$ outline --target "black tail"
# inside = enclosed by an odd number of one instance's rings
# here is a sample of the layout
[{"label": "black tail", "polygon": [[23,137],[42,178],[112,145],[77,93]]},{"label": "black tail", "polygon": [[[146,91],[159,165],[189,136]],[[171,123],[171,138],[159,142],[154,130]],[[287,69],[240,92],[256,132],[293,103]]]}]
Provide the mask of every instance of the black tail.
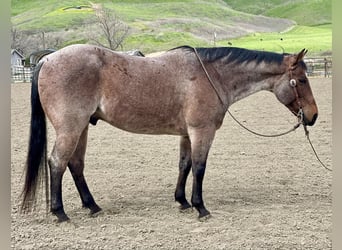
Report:
[{"label": "black tail", "polygon": [[46,132],[46,125],[45,114],[42,108],[38,91],[38,75],[43,63],[40,63],[35,67],[32,79],[31,92],[31,118],[30,133],[28,151],[25,173],[25,182],[22,194],[23,196],[23,200],[21,206],[21,211],[26,212],[31,211],[35,204],[36,200],[37,187],[44,181],[43,176],[45,177],[45,183],[47,183],[47,175],[46,152],[47,139]]}]

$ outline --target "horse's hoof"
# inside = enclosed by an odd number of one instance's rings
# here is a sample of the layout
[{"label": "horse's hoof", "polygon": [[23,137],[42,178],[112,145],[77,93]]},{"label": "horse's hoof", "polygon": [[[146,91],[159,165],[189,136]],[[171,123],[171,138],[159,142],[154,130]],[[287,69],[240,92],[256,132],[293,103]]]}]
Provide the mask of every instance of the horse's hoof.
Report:
[{"label": "horse's hoof", "polygon": [[187,213],[185,214],[191,213],[193,212],[193,208],[189,205],[188,206],[186,205],[182,205],[179,207],[179,211],[182,213]]},{"label": "horse's hoof", "polygon": [[92,211],[90,211],[89,216],[92,217],[96,217],[104,213],[102,209],[97,210],[96,212]]},{"label": "horse's hoof", "polygon": [[57,215],[57,221],[58,223],[65,222],[70,220],[69,218],[65,213],[63,209],[58,209],[60,210],[52,210],[52,215],[53,213],[56,217]]},{"label": "horse's hoof", "polygon": [[204,222],[202,221],[207,221],[210,217],[211,219],[211,215],[209,211],[203,207],[199,209],[198,208],[199,214],[199,218],[198,216],[199,221]]},{"label": "horse's hoof", "polygon": [[70,222],[70,218],[66,215],[62,215],[57,217],[57,222],[59,223],[66,222]]},{"label": "horse's hoof", "polygon": [[200,222],[204,222],[210,219],[212,216],[209,212],[208,214],[201,216],[201,214],[198,218]]},{"label": "horse's hoof", "polygon": [[101,211],[103,210],[98,206],[97,205],[91,208],[90,209],[90,214],[96,214],[100,212]]},{"label": "horse's hoof", "polygon": [[181,210],[185,210],[189,208],[193,208],[192,207],[189,203],[186,202],[186,203],[180,205],[179,208]]}]

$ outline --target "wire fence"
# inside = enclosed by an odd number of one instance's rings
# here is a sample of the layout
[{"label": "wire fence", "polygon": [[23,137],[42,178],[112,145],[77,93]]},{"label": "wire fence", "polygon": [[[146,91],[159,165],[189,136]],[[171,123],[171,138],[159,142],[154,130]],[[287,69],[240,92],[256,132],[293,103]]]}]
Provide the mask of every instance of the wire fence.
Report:
[{"label": "wire fence", "polygon": [[[325,57],[323,58],[307,58],[306,57],[305,62],[307,66],[307,75],[310,77],[331,77],[332,75],[332,58],[330,57]],[[12,73],[12,82],[30,82],[31,80],[33,69],[32,67],[17,66],[13,66],[11,67]]]}]

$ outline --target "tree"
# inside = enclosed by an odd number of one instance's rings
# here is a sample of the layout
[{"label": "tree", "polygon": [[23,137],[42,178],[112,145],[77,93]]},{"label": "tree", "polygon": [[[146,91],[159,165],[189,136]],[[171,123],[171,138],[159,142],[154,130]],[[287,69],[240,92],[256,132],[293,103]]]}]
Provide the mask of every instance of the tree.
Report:
[{"label": "tree", "polygon": [[24,49],[21,42],[23,39],[23,33],[18,30],[14,27],[12,25],[11,30],[11,49],[16,49],[22,53],[23,53],[23,49]]},{"label": "tree", "polygon": [[59,32],[55,34],[51,32],[48,33],[42,30],[28,31],[23,31],[18,29],[14,26],[12,26],[11,31],[11,49],[16,49],[26,56],[30,55],[33,52],[41,50],[48,48],[58,49],[62,46],[63,40],[64,42],[63,32]]},{"label": "tree", "polygon": [[100,33],[90,33],[90,38],[89,36],[90,41],[95,43],[100,46],[108,48],[112,50],[116,50],[119,46],[122,50],[122,44],[125,38],[127,37],[129,28],[126,24],[122,22],[113,10],[107,8],[103,8],[101,5],[95,4],[91,4],[95,12],[95,24],[99,27]]}]

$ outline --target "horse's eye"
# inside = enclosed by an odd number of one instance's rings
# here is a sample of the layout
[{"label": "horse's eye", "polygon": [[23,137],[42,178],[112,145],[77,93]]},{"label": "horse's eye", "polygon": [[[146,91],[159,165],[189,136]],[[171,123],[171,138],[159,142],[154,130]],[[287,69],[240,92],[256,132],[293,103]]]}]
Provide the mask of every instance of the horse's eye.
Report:
[{"label": "horse's eye", "polygon": [[298,79],[298,80],[300,83],[305,84],[306,83],[306,79]]}]

